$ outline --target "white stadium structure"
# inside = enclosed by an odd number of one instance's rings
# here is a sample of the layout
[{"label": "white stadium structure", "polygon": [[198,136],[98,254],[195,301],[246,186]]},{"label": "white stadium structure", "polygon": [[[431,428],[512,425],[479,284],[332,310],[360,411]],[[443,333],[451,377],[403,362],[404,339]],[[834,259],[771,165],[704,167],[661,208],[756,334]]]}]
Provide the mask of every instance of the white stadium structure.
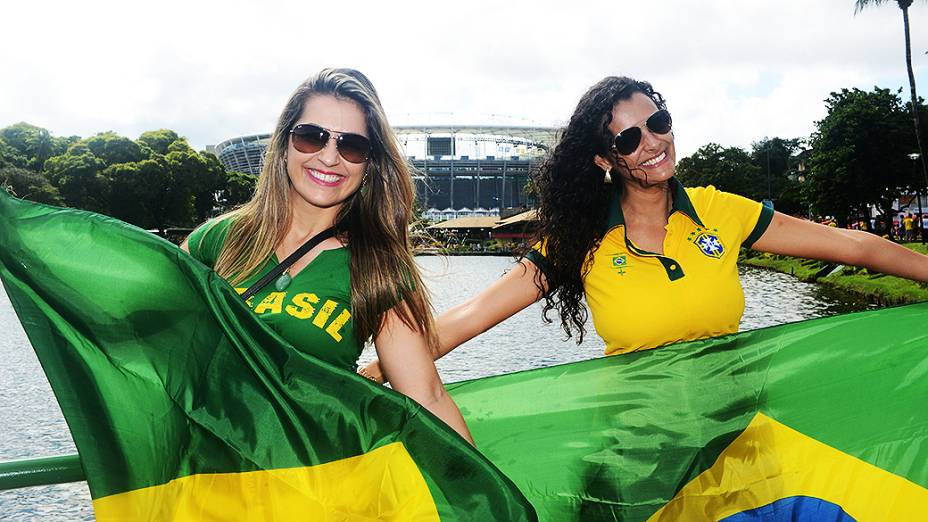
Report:
[{"label": "white stadium structure", "polygon": [[[461,217],[499,215],[501,209],[527,207],[529,202],[523,190],[530,172],[554,144],[559,129],[551,127],[484,125],[406,125],[394,127],[414,171],[417,193],[427,219],[443,220]],[[271,134],[258,134],[228,139],[215,146],[215,152],[227,169],[255,174],[260,173],[264,152]]]}]

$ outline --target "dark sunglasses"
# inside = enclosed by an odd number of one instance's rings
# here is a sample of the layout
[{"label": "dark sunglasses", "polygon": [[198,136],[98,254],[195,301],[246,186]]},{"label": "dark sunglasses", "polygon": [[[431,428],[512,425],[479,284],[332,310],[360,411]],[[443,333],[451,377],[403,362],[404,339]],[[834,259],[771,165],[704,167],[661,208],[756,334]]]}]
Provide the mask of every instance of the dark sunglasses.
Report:
[{"label": "dark sunglasses", "polygon": [[[614,138],[613,147],[620,155],[628,155],[634,152],[639,147],[642,137],[642,127],[640,125],[631,127],[620,132]],[[670,113],[666,110],[662,109],[655,112],[645,122],[646,127],[654,134],[663,135],[671,131],[672,125],[672,121]]]},{"label": "dark sunglasses", "polygon": [[316,153],[322,150],[334,136],[338,153],[347,161],[353,163],[363,163],[368,159],[371,151],[371,144],[369,139],[361,135],[352,133],[339,133],[314,124],[299,124],[290,129],[291,142],[296,150],[303,153]]}]

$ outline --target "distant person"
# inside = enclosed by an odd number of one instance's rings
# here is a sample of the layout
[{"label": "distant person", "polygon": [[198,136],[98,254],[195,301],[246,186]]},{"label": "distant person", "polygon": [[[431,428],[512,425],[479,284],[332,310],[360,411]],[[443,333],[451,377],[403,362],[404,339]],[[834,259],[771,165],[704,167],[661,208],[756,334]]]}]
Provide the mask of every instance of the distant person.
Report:
[{"label": "distant person", "polygon": [[915,219],[911,213],[905,215],[902,221],[903,225],[904,232],[904,236],[906,241],[914,241],[915,231]]},{"label": "distant person", "polygon": [[319,234],[324,239],[246,302],[260,319],[295,347],[332,365],[353,372],[365,342],[371,338],[395,389],[420,403],[473,444],[472,439],[458,409],[442,385],[431,355],[436,339],[431,307],[409,245],[408,228],[412,215],[414,192],[409,166],[371,82],[360,72],[350,69],[325,69],[298,86],[277,120],[253,198],[241,207],[202,225],[181,246],[243,292]]},{"label": "distant person", "polygon": [[[581,99],[555,149],[532,178],[538,192],[538,243],[514,268],[482,292],[441,315],[437,322],[442,355],[539,300],[544,300],[544,311],[557,310],[564,331],[583,337],[587,320],[586,298],[597,333],[605,340],[607,356],[736,332],[745,307],[736,263],[741,246],[767,252],[863,266],[876,271],[928,282],[928,257],[864,232],[829,227],[785,215],[746,198],[709,187],[684,188],[675,176],[675,144],[671,117],[663,98],[647,83],[623,77],[608,77],[593,86]],[[393,377],[375,361],[364,370],[380,379]]]}]

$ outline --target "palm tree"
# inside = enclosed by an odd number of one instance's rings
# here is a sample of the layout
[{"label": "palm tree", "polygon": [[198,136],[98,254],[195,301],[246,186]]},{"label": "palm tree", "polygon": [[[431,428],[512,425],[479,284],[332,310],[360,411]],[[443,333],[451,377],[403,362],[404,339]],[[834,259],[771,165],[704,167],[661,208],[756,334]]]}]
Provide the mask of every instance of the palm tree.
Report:
[{"label": "palm tree", "polygon": [[[907,72],[910,86],[912,115],[915,128],[915,134],[919,149],[923,173],[926,181],[926,186],[928,186],[928,166],[925,165],[928,160],[928,155],[921,134],[920,118],[918,108],[915,80],[912,64],[911,53],[910,31],[908,9],[913,4],[913,0],[895,0],[895,2],[901,10],[903,15]],[[855,0],[855,15],[866,7],[871,6],[878,6],[891,1],[889,0]]]}]

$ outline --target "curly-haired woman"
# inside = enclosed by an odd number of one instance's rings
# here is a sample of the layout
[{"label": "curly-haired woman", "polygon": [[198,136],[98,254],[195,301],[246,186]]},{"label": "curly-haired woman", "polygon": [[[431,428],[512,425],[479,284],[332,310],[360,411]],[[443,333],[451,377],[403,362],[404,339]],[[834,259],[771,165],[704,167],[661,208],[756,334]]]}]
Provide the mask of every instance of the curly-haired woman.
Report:
[{"label": "curly-haired woman", "polygon": [[291,96],[279,118],[265,155],[265,163],[252,199],[242,207],[200,226],[182,246],[244,293],[295,252],[318,233],[323,240],[304,253],[283,272],[246,301],[256,314],[291,344],[331,364],[353,371],[366,339],[372,338],[385,371],[390,374],[394,389],[418,401],[472,443],[472,439],[455,404],[445,392],[431,357],[436,338],[429,300],[412,257],[407,235],[414,197],[411,172],[371,82],[360,72],[349,69],[326,69],[301,84]]},{"label": "curly-haired woman", "polygon": [[[557,309],[565,332],[584,336],[587,310],[581,300],[585,294],[597,333],[604,339],[608,355],[736,332],[745,306],[736,264],[740,246],[765,252],[845,263],[921,281],[928,281],[928,257],[865,232],[833,228],[787,216],[748,199],[710,187],[684,188],[674,176],[675,154],[672,121],[665,102],[649,83],[625,77],[607,77],[589,89],[581,99],[553,153],[534,176],[539,196],[538,219],[538,244],[520,261],[521,269],[512,270],[484,291],[441,315],[437,321],[440,343],[440,356],[542,298],[545,313]],[[393,377],[375,361],[362,371],[380,380]]]}]

